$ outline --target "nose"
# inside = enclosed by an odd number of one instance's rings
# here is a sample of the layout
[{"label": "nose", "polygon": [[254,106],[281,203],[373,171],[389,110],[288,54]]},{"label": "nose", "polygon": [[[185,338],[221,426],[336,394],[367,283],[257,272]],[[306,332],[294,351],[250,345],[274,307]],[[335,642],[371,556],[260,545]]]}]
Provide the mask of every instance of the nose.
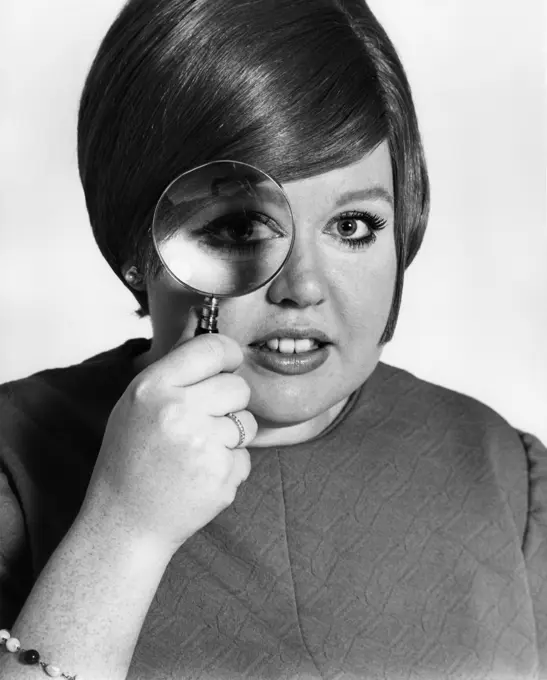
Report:
[{"label": "nose", "polygon": [[308,241],[302,243],[296,235],[292,251],[282,270],[269,286],[268,291],[268,297],[272,303],[287,307],[302,308],[319,305],[325,300],[326,290],[326,282],[323,276],[323,270],[319,255],[313,244]]}]

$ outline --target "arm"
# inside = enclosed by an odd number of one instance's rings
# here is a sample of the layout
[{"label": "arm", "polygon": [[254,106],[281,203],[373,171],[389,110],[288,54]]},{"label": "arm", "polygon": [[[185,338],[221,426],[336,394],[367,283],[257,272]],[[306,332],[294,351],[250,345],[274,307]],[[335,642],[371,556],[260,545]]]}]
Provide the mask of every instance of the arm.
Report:
[{"label": "arm", "polygon": [[[11,631],[11,635],[19,639],[24,649],[37,649],[42,660],[59,667],[63,673],[82,676],[86,680],[123,680],[126,676],[140,631],[150,604],[172,555],[150,537],[133,537],[117,527],[113,521],[106,527],[103,517],[99,523],[89,516],[79,516],[44,568]],[[0,676],[16,680],[37,680],[44,675],[40,667],[20,664],[16,656],[3,649],[0,655]]]},{"label": "arm", "polygon": [[[243,419],[248,443],[256,436],[257,422],[247,408],[251,390],[243,378],[232,374],[244,359],[240,346],[224,335],[193,336],[197,321],[190,314],[179,343],[166,355],[144,370],[132,381],[111,412],[79,515],[39,576],[11,632],[24,649],[36,649],[43,661],[59,667],[65,674],[79,674],[87,680],[124,680],[148,609],[172,556],[186,541],[232,503],[238,488],[250,473],[250,455],[239,443],[239,431],[224,414],[235,412]],[[21,664],[6,650],[0,651],[0,676],[16,680],[38,680],[41,670]]]}]

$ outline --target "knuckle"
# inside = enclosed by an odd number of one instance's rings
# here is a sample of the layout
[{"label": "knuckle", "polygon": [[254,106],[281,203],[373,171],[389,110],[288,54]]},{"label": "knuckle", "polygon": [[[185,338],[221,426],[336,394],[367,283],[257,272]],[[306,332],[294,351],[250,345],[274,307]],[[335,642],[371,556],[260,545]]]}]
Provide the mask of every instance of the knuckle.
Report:
[{"label": "knuckle", "polygon": [[148,375],[143,376],[142,373],[138,378],[131,383],[129,392],[132,403],[145,403],[149,401],[157,389],[157,381]]},{"label": "knuckle", "polygon": [[187,432],[186,431],[184,439],[186,450],[194,452],[198,451],[200,452],[204,450],[206,446],[207,442],[207,437],[204,433],[194,430],[191,431]]},{"label": "knuckle", "polygon": [[251,395],[251,389],[247,381],[241,376],[232,374],[233,384],[233,390],[239,395],[241,395],[241,398],[247,402],[247,404],[250,399]]},{"label": "knuckle", "polygon": [[171,429],[174,424],[180,422],[182,416],[180,406],[175,402],[170,401],[163,404],[158,408],[157,419],[159,426],[163,429]]},{"label": "knuckle", "polygon": [[256,436],[258,429],[258,424],[253,414],[249,412],[246,412],[247,414],[246,426],[248,435],[248,440],[252,439]]}]

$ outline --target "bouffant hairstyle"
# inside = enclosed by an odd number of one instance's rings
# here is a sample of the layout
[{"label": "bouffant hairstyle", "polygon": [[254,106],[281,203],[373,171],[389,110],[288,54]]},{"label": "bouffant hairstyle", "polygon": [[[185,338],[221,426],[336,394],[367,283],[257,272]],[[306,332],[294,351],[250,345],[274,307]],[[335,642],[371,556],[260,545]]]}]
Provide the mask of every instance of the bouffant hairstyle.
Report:
[{"label": "bouffant hairstyle", "polygon": [[[96,243],[113,270],[124,283],[122,268],[130,261],[150,278],[162,269],[153,247],[150,228],[156,203],[166,186],[181,173],[213,160],[234,159],[259,167],[281,183],[302,179],[354,163],[387,140],[392,160],[395,195],[395,233],[398,267],[392,308],[381,342],[388,342],[393,335],[399,311],[405,270],[419,249],[426,226],[429,206],[429,183],[416,115],[407,78],[393,45],[364,0],[128,0],[101,43],[87,78],[80,103],[78,127],[78,161],[87,207]],[[131,290],[140,305],[139,316],[149,314],[146,292]]]}]

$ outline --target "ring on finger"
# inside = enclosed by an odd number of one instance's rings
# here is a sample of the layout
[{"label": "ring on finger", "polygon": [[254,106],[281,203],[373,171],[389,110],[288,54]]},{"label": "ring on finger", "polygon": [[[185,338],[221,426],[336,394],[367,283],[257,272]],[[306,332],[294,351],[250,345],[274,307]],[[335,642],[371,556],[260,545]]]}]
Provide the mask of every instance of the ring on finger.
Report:
[{"label": "ring on finger", "polygon": [[245,440],[246,436],[245,428],[240,420],[234,413],[230,412],[226,414],[226,417],[232,420],[238,429],[239,436],[239,440],[235,448],[241,447]]}]

